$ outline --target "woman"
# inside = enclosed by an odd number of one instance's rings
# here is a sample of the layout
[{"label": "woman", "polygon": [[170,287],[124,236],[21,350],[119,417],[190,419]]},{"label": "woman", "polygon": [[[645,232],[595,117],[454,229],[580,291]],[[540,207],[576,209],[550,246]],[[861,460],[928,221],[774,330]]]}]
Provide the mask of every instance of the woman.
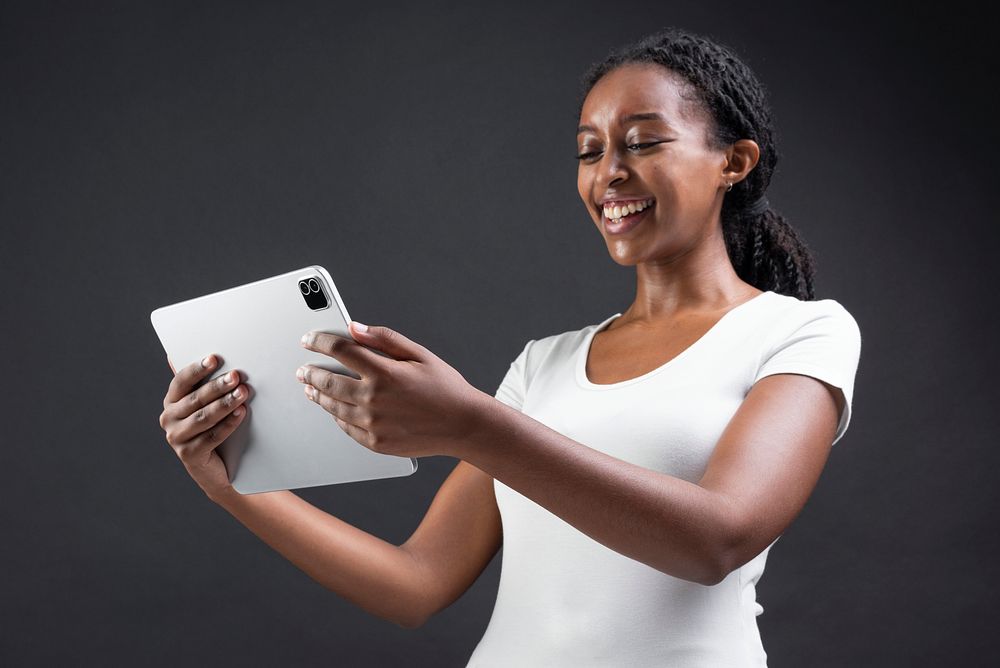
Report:
[{"label": "woman", "polygon": [[578,192],[616,263],[636,267],[637,290],[630,308],[585,328],[529,341],[511,365],[494,398],[477,390],[427,349],[388,328],[351,324],[352,339],[309,332],[302,345],[335,358],[361,375],[356,379],[308,366],[296,371],[306,395],[358,442],[378,452],[406,456],[447,455],[460,459],[412,536],[402,546],[391,545],[316,508],[289,491],[243,496],[233,491],[215,448],[240,424],[247,394],[237,375],[197,387],[217,363],[213,357],[177,372],[167,392],[160,424],[187,470],[207,495],[318,582],[380,617],[412,629],[454,601],[472,584],[504,542],[501,583],[493,618],[468,665],[766,666],[755,617],[762,612],[754,592],[770,547],[804,507],[831,449],[848,427],[861,336],[854,318],[835,300],[814,301],[810,252],[763,197],[777,160],[764,92],[752,72],[727,48],[680,30],[666,30],[617,52],[592,69],[586,80],[578,133]]}]

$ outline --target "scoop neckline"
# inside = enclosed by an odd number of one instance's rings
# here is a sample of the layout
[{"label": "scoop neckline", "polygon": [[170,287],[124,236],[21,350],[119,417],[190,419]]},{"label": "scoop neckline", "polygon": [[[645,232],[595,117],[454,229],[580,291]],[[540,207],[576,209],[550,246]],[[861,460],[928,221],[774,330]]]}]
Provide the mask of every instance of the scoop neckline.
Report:
[{"label": "scoop neckline", "polygon": [[677,355],[662,365],[639,376],[614,383],[606,384],[593,383],[586,375],[586,362],[588,358],[592,342],[597,333],[604,330],[614,320],[622,316],[620,312],[612,315],[596,325],[586,334],[577,353],[576,366],[576,380],[580,386],[587,389],[600,390],[614,389],[637,383],[660,373],[691,354],[696,349],[704,345],[727,319],[730,315],[759,300],[773,291],[764,291],[759,294],[727,311],[719,320],[700,337]]}]

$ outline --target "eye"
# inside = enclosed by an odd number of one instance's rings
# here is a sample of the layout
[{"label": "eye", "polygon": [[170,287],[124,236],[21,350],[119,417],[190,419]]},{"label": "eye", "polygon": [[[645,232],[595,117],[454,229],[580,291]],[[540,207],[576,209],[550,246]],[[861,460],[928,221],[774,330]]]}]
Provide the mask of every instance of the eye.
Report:
[{"label": "eye", "polygon": [[580,161],[590,161],[594,159],[600,155],[603,151],[595,151],[597,150],[589,151],[585,150],[574,157]]},{"label": "eye", "polygon": [[652,147],[658,144],[664,143],[668,140],[661,140],[657,141],[647,142],[628,144],[627,148],[632,151],[637,151]]}]

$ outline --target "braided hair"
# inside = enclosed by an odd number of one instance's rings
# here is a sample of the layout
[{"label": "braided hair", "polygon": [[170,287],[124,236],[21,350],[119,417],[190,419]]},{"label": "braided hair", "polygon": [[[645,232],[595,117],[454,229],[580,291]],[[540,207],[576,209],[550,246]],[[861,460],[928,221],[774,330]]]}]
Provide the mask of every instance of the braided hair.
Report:
[{"label": "braided hair", "polygon": [[814,260],[809,249],[797,232],[769,204],[764,196],[778,160],[765,89],[748,66],[729,48],[704,37],[676,28],[668,28],[614,51],[604,60],[593,65],[584,77],[579,107],[598,80],[616,68],[629,64],[657,64],[679,75],[693,88],[696,100],[706,108],[712,121],[706,141],[712,149],[722,149],[742,138],[754,139],[760,149],[760,158],[754,169],[725,193],[721,213],[723,233],[728,254],[738,277],[762,291],[772,291],[805,300],[815,300],[813,285]]}]

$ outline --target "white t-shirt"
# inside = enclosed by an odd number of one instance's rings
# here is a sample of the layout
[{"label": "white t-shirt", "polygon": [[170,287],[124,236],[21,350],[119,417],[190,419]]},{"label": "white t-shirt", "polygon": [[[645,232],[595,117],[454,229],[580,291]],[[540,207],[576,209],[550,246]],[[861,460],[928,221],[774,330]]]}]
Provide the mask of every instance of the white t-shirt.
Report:
[{"label": "white t-shirt", "polygon": [[[794,373],[812,376],[842,389],[846,400],[834,441],[839,440],[847,429],[861,341],[859,327],[848,311],[835,300],[805,301],[768,290],[728,311],[705,335],[666,364],[639,377],[612,384],[594,384],[586,377],[585,364],[593,335],[622,314],[616,314],[595,325],[528,342],[511,365],[495,397],[574,440],[628,462],[697,483],[720,436],[755,381],[770,374]],[[713,587],[676,578],[609,549],[499,481],[493,481],[503,527],[502,568],[498,596],[489,626],[469,661],[468,667],[668,666],[678,668],[767,666],[756,618],[764,610],[756,601],[756,587],[771,546]]]}]

